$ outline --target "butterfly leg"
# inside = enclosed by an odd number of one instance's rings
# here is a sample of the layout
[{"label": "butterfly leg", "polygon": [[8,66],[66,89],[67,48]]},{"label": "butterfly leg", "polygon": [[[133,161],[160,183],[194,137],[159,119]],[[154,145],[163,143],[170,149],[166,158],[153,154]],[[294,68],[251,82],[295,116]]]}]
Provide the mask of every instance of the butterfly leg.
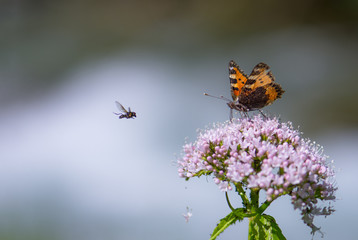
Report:
[{"label": "butterfly leg", "polygon": [[268,117],[264,114],[262,110],[259,109],[260,114],[261,113],[264,118],[264,119],[268,119]]},{"label": "butterfly leg", "polygon": [[241,118],[248,117],[249,117],[248,113],[246,112],[248,112],[248,108],[244,105],[237,101],[233,101],[226,104],[230,107],[231,110],[236,110],[240,112]]},{"label": "butterfly leg", "polygon": [[240,103],[238,103],[235,105],[235,109],[240,112],[241,118],[249,118],[248,109],[247,107]]},{"label": "butterfly leg", "polygon": [[229,117],[231,123],[233,119],[233,110],[234,109],[230,108],[230,114]]}]

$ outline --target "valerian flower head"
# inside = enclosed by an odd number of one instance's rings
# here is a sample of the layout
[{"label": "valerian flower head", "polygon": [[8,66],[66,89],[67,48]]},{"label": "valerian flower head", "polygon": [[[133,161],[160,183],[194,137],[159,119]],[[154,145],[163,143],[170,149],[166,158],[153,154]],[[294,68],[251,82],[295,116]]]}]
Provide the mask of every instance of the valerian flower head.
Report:
[{"label": "valerian flower head", "polygon": [[293,206],[301,211],[303,221],[312,228],[313,233],[320,229],[313,225],[313,219],[315,215],[330,215],[334,210],[330,207],[318,207],[318,200],[324,201],[336,199],[334,195],[336,190],[332,182],[334,172],[331,166],[327,164],[327,158],[323,153],[322,148],[308,140],[301,137],[301,133],[293,128],[291,123],[280,123],[277,118],[270,119],[257,116],[253,118],[234,119],[231,123],[215,124],[212,128],[199,132],[196,142],[187,144],[183,147],[184,151],[183,156],[178,160],[179,176],[188,179],[205,175],[212,175],[221,192],[231,190],[238,184],[251,189],[266,191],[266,200],[270,202],[282,195],[290,195]]}]

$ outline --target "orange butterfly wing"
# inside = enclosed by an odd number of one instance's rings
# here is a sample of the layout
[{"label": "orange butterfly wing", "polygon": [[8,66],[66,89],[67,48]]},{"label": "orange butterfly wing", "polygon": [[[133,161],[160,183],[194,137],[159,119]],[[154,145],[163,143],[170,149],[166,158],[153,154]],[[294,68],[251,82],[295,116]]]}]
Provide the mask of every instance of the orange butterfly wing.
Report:
[{"label": "orange butterfly wing", "polygon": [[245,90],[249,88],[252,92],[260,88],[262,88],[265,90],[265,94],[267,98],[266,103],[265,105],[269,105],[278,98],[282,98],[281,97],[284,92],[279,84],[275,83],[275,78],[272,73],[269,66],[264,63],[260,63],[256,65],[248,78],[248,80],[245,85]]},{"label": "orange butterfly wing", "polygon": [[246,75],[232,59],[229,63],[229,75],[231,87],[231,93],[233,101],[238,101],[242,89],[245,85],[248,79]]},{"label": "orange butterfly wing", "polygon": [[275,81],[275,80],[274,76],[273,76],[269,66],[266,64],[264,63],[260,63],[255,66],[250,75],[248,78],[248,80],[245,87],[253,89],[269,84]]}]

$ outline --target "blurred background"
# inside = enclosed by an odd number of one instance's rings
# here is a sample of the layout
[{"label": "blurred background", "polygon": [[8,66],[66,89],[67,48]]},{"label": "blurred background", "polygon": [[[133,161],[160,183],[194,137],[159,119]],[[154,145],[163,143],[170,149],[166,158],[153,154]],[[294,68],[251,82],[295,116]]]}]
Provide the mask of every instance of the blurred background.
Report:
[{"label": "blurred background", "polygon": [[[354,206],[358,196],[355,185],[358,166],[356,150],[358,143],[358,84],[356,72],[358,68],[358,0],[302,0],[298,1],[202,0],[153,0],[149,1],[129,0],[109,1],[81,0],[2,0],[0,7],[0,239],[108,240],[177,239],[208,239],[218,220],[229,213],[224,196],[209,177],[186,182],[177,176],[176,160],[180,155],[186,136],[190,142],[195,140],[196,130],[212,123],[227,120],[230,113],[225,102],[203,96],[203,92],[230,97],[228,62],[233,58],[248,75],[257,63],[262,61],[270,65],[274,75],[285,91],[284,97],[263,110],[268,114],[280,116],[283,121],[290,121],[309,138],[319,143],[336,165],[338,190],[335,215],[315,219],[317,224],[322,227],[326,239],[354,239],[358,232],[354,223],[358,211]],[[273,203],[266,213],[275,217],[287,239],[311,239],[309,228],[303,224],[298,211],[294,211],[289,199],[283,197]],[[248,225],[246,221],[229,228],[217,239],[247,239]],[[118,111],[113,101],[117,101],[137,112],[137,119],[120,119],[112,113]],[[189,205],[194,215],[187,225],[182,215]],[[233,193],[231,197],[234,205],[240,208],[240,202]]]}]

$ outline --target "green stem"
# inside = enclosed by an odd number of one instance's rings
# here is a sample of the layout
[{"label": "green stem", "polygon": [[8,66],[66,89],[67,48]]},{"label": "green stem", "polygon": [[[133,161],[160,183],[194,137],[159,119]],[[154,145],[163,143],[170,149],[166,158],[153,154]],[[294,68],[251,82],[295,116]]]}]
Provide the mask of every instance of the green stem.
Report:
[{"label": "green stem", "polygon": [[259,207],[259,193],[260,189],[250,189],[251,208],[251,212],[255,213],[255,211],[256,213]]},{"label": "green stem", "polygon": [[252,236],[251,235],[253,234],[249,234],[255,231],[254,226],[255,226],[254,223],[254,218],[256,217],[252,217],[250,218],[249,219],[249,225],[248,234],[249,232],[248,236],[248,240],[253,240]]},{"label": "green stem", "polygon": [[243,202],[244,207],[248,209],[250,206],[250,202],[241,184],[240,183],[236,183],[235,185],[236,189],[240,196]]},{"label": "green stem", "polygon": [[266,200],[259,208],[257,211],[259,214],[262,214],[272,202],[273,201],[268,201]]},{"label": "green stem", "polygon": [[225,192],[226,199],[229,207],[233,212],[235,210],[232,206],[229,199],[227,192]]}]

